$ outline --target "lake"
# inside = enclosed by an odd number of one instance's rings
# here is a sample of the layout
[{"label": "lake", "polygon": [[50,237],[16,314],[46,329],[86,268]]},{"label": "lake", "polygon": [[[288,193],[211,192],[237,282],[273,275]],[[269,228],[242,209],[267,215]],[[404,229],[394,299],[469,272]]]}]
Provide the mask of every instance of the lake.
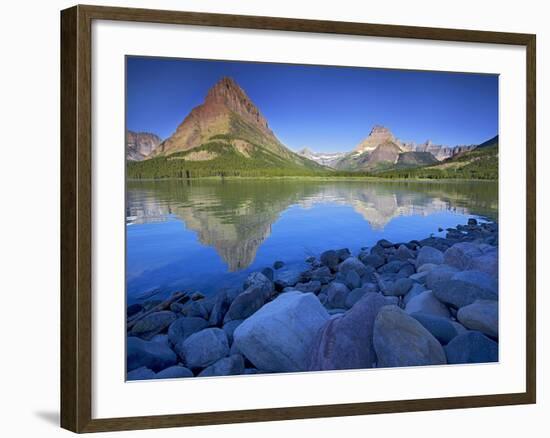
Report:
[{"label": "lake", "polygon": [[161,298],[177,290],[198,291],[208,296],[224,288],[239,287],[250,272],[260,270],[280,260],[291,266],[305,266],[307,256],[316,256],[328,249],[349,248],[354,254],[362,247],[372,246],[381,238],[399,242],[446,234],[437,230],[466,223],[469,217],[498,220],[498,183],[466,181],[448,182],[401,182],[321,181],[302,179],[198,180],[132,181],[127,182],[126,229],[126,264],[127,298],[128,304],[148,298]]}]

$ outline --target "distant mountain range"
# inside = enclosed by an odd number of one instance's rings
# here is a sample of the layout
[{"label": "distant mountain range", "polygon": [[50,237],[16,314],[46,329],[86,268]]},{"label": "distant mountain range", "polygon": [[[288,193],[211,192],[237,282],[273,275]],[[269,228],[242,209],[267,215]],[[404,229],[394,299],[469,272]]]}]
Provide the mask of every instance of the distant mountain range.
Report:
[{"label": "distant mountain range", "polygon": [[478,145],[454,146],[433,145],[430,141],[420,144],[398,140],[388,128],[377,125],[372,128],[368,136],[352,151],[340,153],[316,153],[307,147],[295,153],[281,143],[270,128],[266,119],[240,86],[232,78],[224,77],[209,90],[202,104],[192,109],[172,135],[163,141],[153,133],[128,131],[126,137],[126,154],[128,162],[128,177],[134,178],[190,177],[213,176],[270,176],[330,174],[335,171],[379,173],[389,171],[433,166],[475,149]]}]

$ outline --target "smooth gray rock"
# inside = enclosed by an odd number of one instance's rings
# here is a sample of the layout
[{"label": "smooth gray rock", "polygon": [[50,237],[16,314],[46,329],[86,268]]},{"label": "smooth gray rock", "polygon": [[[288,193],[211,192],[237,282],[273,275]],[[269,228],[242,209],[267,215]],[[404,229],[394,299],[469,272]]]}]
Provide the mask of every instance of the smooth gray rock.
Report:
[{"label": "smooth gray rock", "polygon": [[231,356],[222,358],[199,373],[198,377],[219,376],[235,375],[239,375],[244,373],[244,361],[243,357],[239,354],[232,354]]},{"label": "smooth gray rock", "polygon": [[261,272],[263,275],[271,281],[275,280],[274,279],[274,271],[272,268],[268,267],[265,268],[261,270]]},{"label": "smooth gray rock", "polygon": [[368,293],[355,304],[353,308],[341,316],[327,321],[316,335],[312,346],[309,370],[335,370],[365,368],[371,368],[376,361],[376,357],[372,342],[372,335],[375,318],[379,311],[385,304],[385,300],[380,294]]},{"label": "smooth gray rock", "polygon": [[351,253],[349,249],[347,248],[341,248],[343,249],[336,250],[337,255],[338,255],[340,263],[346,259],[351,256]]},{"label": "smooth gray rock", "polygon": [[357,272],[355,271],[350,271],[346,273],[344,282],[349,289],[355,289],[361,286],[361,278]]},{"label": "smooth gray rock", "polygon": [[426,290],[411,298],[407,303],[405,309],[406,313],[410,314],[418,312],[449,318],[451,315],[449,309],[441,302],[436,298],[431,290]]},{"label": "smooth gray rock", "polygon": [[371,266],[376,269],[385,264],[385,259],[383,256],[376,254],[370,254],[365,251],[364,251],[360,253],[358,257],[361,262],[368,266]]},{"label": "smooth gray rock", "polygon": [[434,283],[432,290],[437,299],[446,304],[459,309],[460,308],[471,304],[477,300],[497,300],[498,296],[489,290],[483,289],[473,284],[458,280],[448,280]]},{"label": "smooth gray rock", "polygon": [[498,301],[482,300],[477,300],[473,303],[463,307],[458,310],[457,317],[458,321],[471,330],[479,331],[494,338],[498,338],[499,325],[498,308]]},{"label": "smooth gray rock", "polygon": [[476,331],[469,331],[466,333],[455,337],[445,348],[448,364],[479,363],[498,362],[498,344],[481,333]]},{"label": "smooth gray rock", "polygon": [[339,261],[339,257],[336,251],[332,250],[330,250],[323,252],[320,256],[320,260],[321,264],[327,267],[333,271],[337,269]]},{"label": "smooth gray rock", "polygon": [[234,332],[234,344],[241,353],[257,368],[262,371],[277,372],[305,371],[308,367],[311,348],[314,337],[317,332],[330,317],[315,295],[309,293],[289,292],[279,296],[242,323]]},{"label": "smooth gray rock", "polygon": [[233,344],[233,334],[235,330],[243,321],[244,320],[232,320],[223,325],[223,329],[227,336],[229,344]]},{"label": "smooth gray rock", "polygon": [[168,329],[168,339],[171,344],[174,345],[181,341],[185,340],[186,338],[195,333],[208,327],[209,323],[205,319],[196,317],[181,317],[172,323]]},{"label": "smooth gray rock", "polygon": [[399,272],[402,268],[408,264],[409,263],[397,260],[395,260],[387,263],[378,268],[377,271],[381,274],[395,274]]},{"label": "smooth gray rock", "polygon": [[464,270],[469,269],[469,265],[473,258],[480,256],[483,254],[476,244],[468,242],[461,242],[455,244],[445,251],[444,258],[445,264],[452,266],[460,270]]},{"label": "smooth gray rock", "polygon": [[146,367],[154,371],[159,371],[177,363],[177,356],[168,346],[162,343],[143,340],[143,339],[131,336],[127,338],[127,370],[130,371],[142,367]]},{"label": "smooth gray rock", "polygon": [[185,307],[182,312],[185,316],[190,317],[199,317],[208,320],[209,316],[208,311],[204,305],[201,301],[190,301]]},{"label": "smooth gray rock", "polygon": [[344,308],[346,301],[348,295],[350,291],[346,285],[340,282],[334,281],[328,285],[324,292],[327,296],[327,303],[330,307],[337,308]]},{"label": "smooth gray rock", "polygon": [[398,278],[385,292],[385,294],[391,296],[403,296],[407,294],[411,288],[413,284],[412,280],[408,278]]},{"label": "smooth gray rock", "polygon": [[362,298],[369,292],[369,289],[365,287],[360,287],[362,288],[357,288],[352,290],[347,296],[345,302],[345,307],[349,309],[350,308],[352,307]]},{"label": "smooth gray rock", "polygon": [[224,331],[218,328],[208,328],[193,334],[183,341],[176,344],[175,349],[180,357],[189,368],[203,368],[208,366],[225,356],[229,355],[229,347],[227,337]]},{"label": "smooth gray rock", "polygon": [[138,368],[128,372],[127,375],[127,380],[129,381],[142,380],[152,379],[156,377],[155,372],[148,368],[144,366],[139,368]]},{"label": "smooth gray rock", "polygon": [[130,331],[130,335],[139,337],[146,340],[150,340],[155,335],[165,330],[177,317],[172,311],[158,311],[150,314],[137,321]]},{"label": "smooth gray rock", "polygon": [[442,264],[444,259],[444,254],[439,250],[430,246],[422,246],[418,252],[416,260],[416,267],[419,268],[424,265],[430,263],[428,264],[433,264],[438,265]]},{"label": "smooth gray rock", "polygon": [[264,305],[272,295],[274,290],[273,283],[269,282],[270,283],[259,283],[253,284],[235,298],[230,305],[224,317],[224,323],[233,320],[238,320],[245,319],[250,316]]},{"label": "smooth gray rock", "polygon": [[476,285],[484,289],[486,289],[498,295],[498,282],[490,275],[485,272],[470,270],[458,272],[453,275],[451,279],[455,280],[459,280]]},{"label": "smooth gray rock", "polygon": [[394,256],[397,260],[406,261],[415,257],[414,253],[406,246],[402,244],[398,248],[395,253]]},{"label": "smooth gray rock", "polygon": [[253,286],[262,286],[264,289],[272,291],[273,289],[273,282],[266,276],[260,272],[254,272],[250,273],[243,284],[243,291]]},{"label": "smooth gray rock", "polygon": [[394,244],[386,239],[382,239],[378,241],[376,245],[381,247],[385,249],[390,248],[391,248],[395,245]]},{"label": "smooth gray rock", "polygon": [[343,314],[345,313],[347,309],[341,308],[331,308],[327,309],[327,311],[330,316],[334,316],[338,315]]},{"label": "smooth gray rock", "polygon": [[367,273],[367,270],[365,266],[358,258],[354,257],[349,257],[339,265],[339,272],[345,275],[350,271],[355,271],[360,277]]},{"label": "smooth gray rock", "polygon": [[459,271],[455,268],[444,264],[436,267],[428,271],[426,278],[426,286],[428,289],[432,289],[434,284],[441,281],[445,280],[449,280]]},{"label": "smooth gray rock", "polygon": [[293,287],[302,280],[302,272],[298,269],[294,269],[289,268],[285,269],[279,270],[276,273],[274,282],[276,287],[280,290],[286,287]]},{"label": "smooth gray rock", "polygon": [[400,278],[405,278],[409,277],[414,274],[415,274],[415,268],[412,264],[408,263],[407,263],[402,267],[401,267],[397,273],[397,277]]},{"label": "smooth gray rock", "polygon": [[471,260],[467,268],[467,269],[472,270],[476,270],[484,272],[496,279],[498,279],[499,267],[498,258],[498,254],[496,251],[491,253],[486,253],[479,257],[477,257]]},{"label": "smooth gray rock", "polygon": [[446,364],[445,352],[438,340],[417,321],[396,306],[384,306],[379,311],[374,323],[373,338],[374,349],[378,358],[378,367],[395,367]]},{"label": "smooth gray rock", "polygon": [[182,378],[193,377],[192,371],[185,367],[177,365],[165,369],[157,373],[154,378],[157,379],[165,379]]},{"label": "smooth gray rock", "polygon": [[408,293],[403,297],[403,301],[404,305],[407,305],[410,300],[414,297],[425,291],[426,291],[426,287],[422,284],[418,283],[413,283]]},{"label": "smooth gray rock", "polygon": [[413,282],[422,284],[426,284],[427,280],[428,273],[427,271],[423,271],[423,272],[416,273],[409,276],[409,277]]},{"label": "smooth gray rock", "polygon": [[230,306],[231,302],[226,290],[221,290],[217,295],[214,301],[214,304],[210,313],[209,323],[213,326],[222,326],[224,318]]},{"label": "smooth gray rock", "polygon": [[417,273],[422,273],[427,272],[439,266],[439,264],[427,263],[424,264],[417,268]]},{"label": "smooth gray rock", "polygon": [[440,343],[444,345],[450,342],[458,333],[451,320],[443,317],[421,313],[413,313],[410,315],[423,325]]},{"label": "smooth gray rock", "polygon": [[320,281],[314,280],[315,281],[310,281],[306,283],[297,283],[294,287],[294,289],[303,292],[309,292],[317,294],[321,289],[322,286]]},{"label": "smooth gray rock", "polygon": [[309,277],[311,281],[318,281],[322,283],[322,284],[326,284],[333,280],[333,276],[329,268],[325,266],[321,267],[313,270],[309,272]]}]

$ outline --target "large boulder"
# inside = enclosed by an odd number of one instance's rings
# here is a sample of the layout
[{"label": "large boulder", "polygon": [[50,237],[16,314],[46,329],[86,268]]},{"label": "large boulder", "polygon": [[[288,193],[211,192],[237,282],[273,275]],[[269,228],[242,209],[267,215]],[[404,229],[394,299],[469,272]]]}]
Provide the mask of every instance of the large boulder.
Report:
[{"label": "large boulder", "polygon": [[356,257],[349,257],[339,265],[339,272],[344,275],[350,271],[354,271],[361,277],[368,272],[365,265]]},{"label": "large boulder", "polygon": [[359,255],[358,257],[361,262],[368,266],[371,266],[376,269],[385,264],[385,259],[382,255],[374,254],[370,254],[366,251],[362,251]]},{"label": "large boulder", "polygon": [[404,310],[409,314],[416,313],[421,313],[448,318],[451,316],[449,309],[441,302],[436,298],[431,290],[426,290],[409,299]]},{"label": "large boulder", "polygon": [[328,306],[335,308],[345,308],[346,299],[350,291],[346,285],[340,282],[334,281],[328,285],[324,292],[327,296],[327,302]]},{"label": "large boulder", "polygon": [[228,295],[227,291],[223,290],[217,294],[210,314],[209,322],[211,326],[222,326],[224,318],[230,306],[231,302]]},{"label": "large boulder", "polygon": [[243,357],[239,354],[232,354],[231,356],[222,358],[213,364],[203,370],[197,377],[220,376],[235,375],[239,375],[244,373],[244,361]]},{"label": "large boulder", "polygon": [[448,364],[481,363],[498,362],[498,344],[481,333],[476,331],[469,331],[456,337],[445,347]]},{"label": "large boulder", "polygon": [[352,309],[341,316],[327,321],[316,335],[311,352],[310,370],[334,370],[364,368],[371,368],[376,361],[376,357],[372,343],[372,336],[374,321],[378,312],[385,304],[385,300],[382,295],[374,293],[368,293],[355,304]]},{"label": "large boulder", "polygon": [[294,289],[303,292],[309,292],[317,294],[321,289],[322,286],[320,281],[314,280],[315,281],[311,281],[304,283],[297,283],[294,287]]},{"label": "large boulder", "polygon": [[498,327],[499,323],[498,312],[498,301],[488,300],[476,300],[475,302],[459,309],[457,315],[457,320],[470,330],[476,330],[481,332],[494,338],[498,338]]},{"label": "large boulder", "polygon": [[410,315],[423,325],[440,343],[444,345],[450,342],[455,337],[458,335],[457,330],[450,319],[439,316],[421,313],[413,313]]},{"label": "large boulder", "polygon": [[471,270],[476,270],[484,272],[496,279],[498,278],[499,265],[498,260],[498,252],[494,251],[495,252],[486,253],[481,256],[475,258],[471,260],[467,268]]},{"label": "large boulder", "polygon": [[327,266],[323,266],[316,269],[309,271],[309,279],[312,281],[318,281],[322,284],[326,284],[333,280],[333,275],[330,270]]},{"label": "large boulder", "polygon": [[218,328],[207,328],[191,335],[185,340],[176,344],[175,349],[179,356],[189,368],[204,368],[229,354],[229,347],[227,337],[224,331]]},{"label": "large boulder", "polygon": [[298,269],[294,269],[288,268],[289,269],[280,270],[276,272],[275,278],[274,282],[279,291],[287,287],[293,287],[302,280],[302,271]]},{"label": "large boulder", "polygon": [[222,328],[226,334],[228,339],[229,344],[232,344],[233,340],[233,334],[235,330],[243,321],[244,320],[232,320],[224,324]]},{"label": "large boulder", "polygon": [[464,270],[469,269],[469,266],[472,260],[473,259],[482,255],[483,254],[476,244],[468,242],[461,242],[455,244],[445,251],[444,258],[445,264],[452,266],[460,270]]},{"label": "large boulder", "polygon": [[405,306],[408,304],[411,299],[417,296],[423,292],[427,290],[426,289],[422,284],[417,283],[413,283],[413,284],[410,289],[407,293],[403,298],[403,302]]},{"label": "large boulder", "polygon": [[156,375],[155,376],[155,372],[148,368],[144,366],[138,368],[128,372],[126,376],[129,381],[141,380],[154,379]]},{"label": "large boulder", "polygon": [[396,306],[384,306],[377,314],[374,324],[373,339],[374,347],[378,360],[378,367],[396,367],[446,364],[446,358],[443,348],[436,338],[416,320]]},{"label": "large boulder", "polygon": [[193,377],[192,371],[187,368],[180,365],[176,365],[165,369],[157,373],[154,377],[156,379],[165,379],[182,378]]},{"label": "large boulder", "polygon": [[273,284],[271,280],[264,274],[260,272],[254,272],[249,274],[243,284],[243,290],[245,290],[252,286],[262,286],[268,290],[273,290]]},{"label": "large boulder", "polygon": [[164,330],[177,318],[176,314],[171,311],[158,311],[150,314],[137,321],[132,328],[130,332],[131,336],[139,337],[146,340],[150,340],[154,336]]},{"label": "large boulder", "polygon": [[451,279],[456,280],[460,280],[469,283],[473,284],[480,287],[488,290],[498,295],[498,283],[495,278],[485,272],[473,270],[467,270],[465,271],[461,271],[454,274]]},{"label": "large boulder", "polygon": [[262,371],[277,372],[306,371],[309,364],[309,355],[314,338],[317,332],[329,318],[328,313],[314,294],[297,292],[284,293],[263,307],[239,326],[234,333],[234,346],[257,368]]},{"label": "large boulder", "polygon": [[127,370],[131,371],[141,367],[146,367],[156,372],[173,365],[177,364],[177,356],[166,344],[162,343],[144,340],[136,337],[130,336],[127,340]]},{"label": "large boulder", "polygon": [[445,304],[450,305],[456,308],[460,308],[471,304],[477,300],[496,300],[499,298],[495,293],[488,290],[467,282],[459,280],[446,280],[435,283],[432,287],[433,292],[436,298]]},{"label": "large boulder", "polygon": [[205,319],[197,317],[181,317],[172,323],[168,329],[168,339],[172,345],[184,340],[191,335],[208,327],[209,323]]},{"label": "large boulder", "polygon": [[333,271],[335,271],[337,268],[340,260],[339,256],[337,252],[333,250],[329,250],[324,252],[320,255],[320,260],[321,264],[327,267]]},{"label": "large boulder", "polygon": [[352,290],[347,296],[345,302],[345,307],[349,309],[350,308],[352,307],[362,298],[370,291],[367,287],[360,287],[362,288],[357,288]]},{"label": "large boulder", "polygon": [[433,269],[429,270],[426,276],[426,286],[428,289],[432,289],[433,285],[440,281],[447,280],[451,279],[455,274],[459,272],[457,268],[447,265],[444,264],[440,265],[436,265]]},{"label": "large boulder", "polygon": [[411,288],[413,284],[412,280],[408,278],[399,278],[390,286],[384,291],[385,295],[394,296],[398,297],[399,296],[403,296],[407,294]]},{"label": "large boulder", "polygon": [[422,246],[418,252],[416,260],[416,267],[418,268],[426,264],[431,264],[438,265],[443,263],[444,258],[444,254],[439,250],[430,246]]}]

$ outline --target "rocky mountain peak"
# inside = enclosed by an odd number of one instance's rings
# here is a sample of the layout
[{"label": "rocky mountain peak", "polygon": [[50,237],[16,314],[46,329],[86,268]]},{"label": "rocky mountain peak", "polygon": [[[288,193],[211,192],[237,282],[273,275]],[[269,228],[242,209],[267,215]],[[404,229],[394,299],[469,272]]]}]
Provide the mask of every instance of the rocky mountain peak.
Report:
[{"label": "rocky mountain peak", "polygon": [[365,139],[356,147],[355,152],[361,153],[374,150],[378,146],[384,143],[389,142],[397,143],[398,142],[391,131],[387,128],[381,125],[374,125],[369,134],[367,138]]}]

